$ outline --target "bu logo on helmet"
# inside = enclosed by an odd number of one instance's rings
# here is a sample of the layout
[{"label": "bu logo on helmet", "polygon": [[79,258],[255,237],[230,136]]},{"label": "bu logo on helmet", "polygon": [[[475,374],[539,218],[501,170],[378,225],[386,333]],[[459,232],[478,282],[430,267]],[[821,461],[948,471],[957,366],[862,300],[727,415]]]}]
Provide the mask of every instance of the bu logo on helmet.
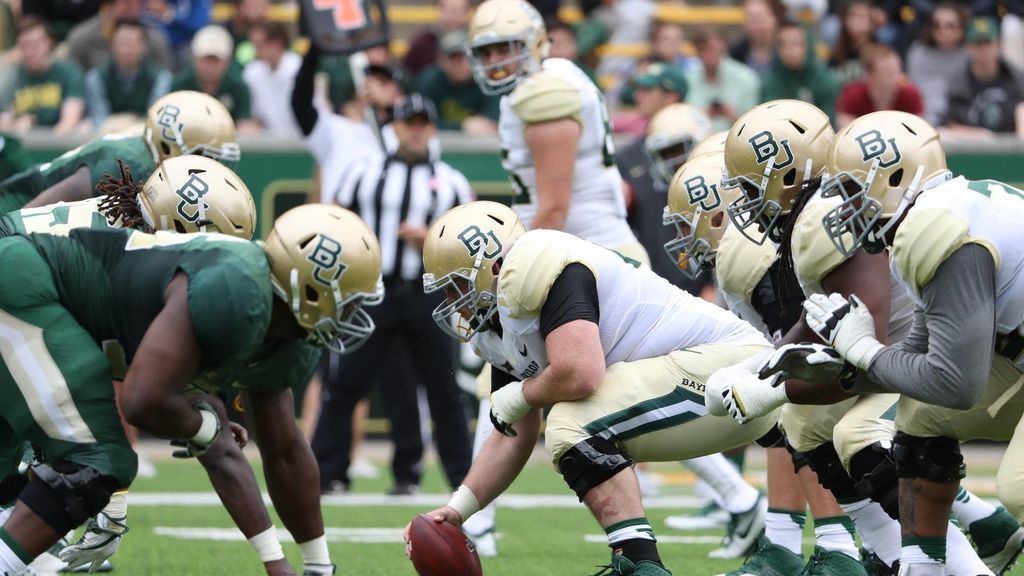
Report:
[{"label": "bu logo on helmet", "polygon": [[702,210],[707,211],[713,210],[721,205],[721,199],[718,190],[717,184],[708,185],[703,175],[698,175],[684,181],[684,185],[688,195],[690,205],[698,205]]},{"label": "bu logo on helmet", "polygon": [[[879,166],[883,168],[888,168],[897,164],[901,161],[902,156],[897,144],[895,138],[884,139],[880,131],[876,130],[871,130],[855,137],[861,151],[863,162],[871,161],[877,158],[879,161]],[[890,152],[891,148],[891,156],[887,161],[881,157]]]},{"label": "bu logo on helmet", "polygon": [[[175,211],[186,221],[196,223],[204,216],[205,212],[210,206],[202,199],[209,191],[209,184],[196,173],[192,173],[184,184],[176,190],[176,194],[180,199]],[[201,226],[206,223],[200,223]]]},{"label": "bu logo on helmet", "polygon": [[[755,160],[757,164],[764,164],[773,159],[772,169],[781,169],[787,167],[792,164],[794,160],[789,143],[788,139],[777,141],[772,133],[766,130],[758,133],[748,139],[755,153]],[[785,152],[785,159],[781,161],[778,157],[781,152]]]},{"label": "bu logo on helmet", "polygon": [[180,108],[172,104],[167,104],[160,109],[157,122],[161,129],[161,137],[172,142],[177,140],[177,136],[180,132],[181,128],[178,123],[178,117],[181,112]]},{"label": "bu logo on helmet", "polygon": [[[503,247],[500,241],[492,230],[485,233],[477,226],[471,225],[461,232],[458,237],[466,247],[470,256],[476,257],[479,252],[483,251],[483,256],[489,259],[498,256],[502,251]],[[488,246],[493,242],[494,248],[488,251]]]},{"label": "bu logo on helmet", "polygon": [[339,279],[347,267],[340,259],[342,252],[342,244],[327,235],[319,234],[314,248],[306,258],[314,265],[313,279],[324,285],[329,286],[335,281]]}]

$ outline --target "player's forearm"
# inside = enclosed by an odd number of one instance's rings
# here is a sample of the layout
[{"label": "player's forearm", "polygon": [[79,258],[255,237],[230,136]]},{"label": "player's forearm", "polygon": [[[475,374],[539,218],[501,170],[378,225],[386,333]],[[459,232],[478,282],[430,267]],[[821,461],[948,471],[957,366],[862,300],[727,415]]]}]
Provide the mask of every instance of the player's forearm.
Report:
[{"label": "player's forearm", "polygon": [[538,438],[541,419],[541,410],[535,409],[514,426],[519,435],[511,437],[496,433],[492,433],[480,451],[463,483],[473,492],[481,507],[486,506],[506,490],[522,470],[530,456]]},{"label": "player's forearm", "polygon": [[[230,434],[221,434],[218,438],[199,459],[222,503],[237,526],[247,539],[257,535],[271,527],[272,523],[263,502],[261,493],[252,468]],[[223,428],[227,428],[226,421]]]},{"label": "player's forearm", "polygon": [[308,444],[296,429],[294,438],[289,447],[271,454],[263,453],[264,472],[269,494],[276,510],[286,528],[290,531],[298,544],[323,536],[324,530],[320,505],[319,472],[318,465]]},{"label": "player's forearm", "polygon": [[531,225],[532,229],[542,229],[563,230],[566,222],[568,207],[560,205],[546,205],[541,201]]},{"label": "player's forearm", "polygon": [[547,407],[559,402],[565,402],[579,400],[593,395],[599,387],[604,370],[603,361],[599,367],[582,367],[576,368],[551,365],[540,373],[537,377],[528,379],[523,382],[523,396],[527,403],[534,407]]},{"label": "player's forearm", "polygon": [[204,421],[201,415],[184,393],[173,393],[163,394],[153,390],[141,390],[139,385],[132,382],[131,371],[122,388],[121,407],[126,420],[131,424],[159,438],[172,439],[191,438],[199,432]]},{"label": "player's forearm", "polygon": [[90,198],[93,193],[91,177],[87,166],[82,166],[71,175],[45,190],[27,204],[25,208],[45,206],[59,202],[73,202]]}]

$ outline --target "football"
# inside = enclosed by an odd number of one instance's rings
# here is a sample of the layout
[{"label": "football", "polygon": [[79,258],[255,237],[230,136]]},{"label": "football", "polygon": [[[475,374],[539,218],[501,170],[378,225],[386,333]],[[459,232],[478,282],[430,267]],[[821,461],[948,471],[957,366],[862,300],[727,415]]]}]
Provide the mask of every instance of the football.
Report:
[{"label": "football", "polygon": [[425,514],[420,514],[412,520],[410,528],[410,557],[419,576],[482,576],[482,570],[480,561],[472,541],[456,526],[448,522],[438,523]]}]

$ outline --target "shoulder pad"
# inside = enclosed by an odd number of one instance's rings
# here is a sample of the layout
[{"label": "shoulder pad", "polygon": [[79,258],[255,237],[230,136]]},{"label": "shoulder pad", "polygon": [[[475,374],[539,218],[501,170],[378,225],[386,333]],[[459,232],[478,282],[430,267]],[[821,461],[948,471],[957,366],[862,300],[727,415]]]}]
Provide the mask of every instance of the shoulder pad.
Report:
[{"label": "shoulder pad", "polygon": [[912,208],[897,230],[891,251],[891,255],[901,276],[915,294],[920,295],[922,288],[930,282],[940,265],[948,259],[950,255],[965,244],[973,242],[983,245],[991,252],[997,269],[1000,262],[999,253],[991,244],[979,238],[970,237],[968,222],[945,208],[932,208],[916,209]]},{"label": "shoulder pad", "polygon": [[510,317],[515,319],[539,316],[541,310],[551,287],[566,266],[579,260],[571,255],[569,248],[563,242],[559,242],[561,234],[538,230],[529,232],[518,239],[502,263],[498,284],[498,304],[506,309]]},{"label": "shoulder pad", "polygon": [[524,80],[511,94],[511,106],[524,124],[547,122],[564,118],[570,118],[581,124],[582,99],[578,88],[568,80],[547,69],[537,73]]},{"label": "shoulder pad", "polygon": [[769,242],[759,245],[749,240],[734,227],[730,226],[725,232],[720,242],[716,258],[716,273],[721,289],[743,299],[745,303],[750,303],[754,289],[778,258],[777,248]]},{"label": "shoulder pad", "polygon": [[813,202],[804,207],[797,217],[791,239],[791,247],[795,272],[802,284],[819,284],[832,271],[843,263],[846,259],[838,250],[828,236],[822,224],[822,219],[836,205],[826,202]]}]

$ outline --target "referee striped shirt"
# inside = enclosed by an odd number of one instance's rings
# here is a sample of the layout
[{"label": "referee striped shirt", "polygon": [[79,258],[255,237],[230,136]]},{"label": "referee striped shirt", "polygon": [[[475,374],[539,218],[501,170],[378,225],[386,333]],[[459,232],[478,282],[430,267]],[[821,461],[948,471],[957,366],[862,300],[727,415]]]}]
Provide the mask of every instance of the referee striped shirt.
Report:
[{"label": "referee striped shirt", "polygon": [[385,278],[418,281],[423,274],[421,250],[418,246],[404,242],[398,234],[400,224],[428,226],[451,207],[475,200],[474,195],[464,175],[443,161],[432,160],[410,165],[392,155],[374,153],[358,160],[346,170],[332,198],[338,204],[355,212],[374,230],[380,242],[382,259],[382,274]]}]

